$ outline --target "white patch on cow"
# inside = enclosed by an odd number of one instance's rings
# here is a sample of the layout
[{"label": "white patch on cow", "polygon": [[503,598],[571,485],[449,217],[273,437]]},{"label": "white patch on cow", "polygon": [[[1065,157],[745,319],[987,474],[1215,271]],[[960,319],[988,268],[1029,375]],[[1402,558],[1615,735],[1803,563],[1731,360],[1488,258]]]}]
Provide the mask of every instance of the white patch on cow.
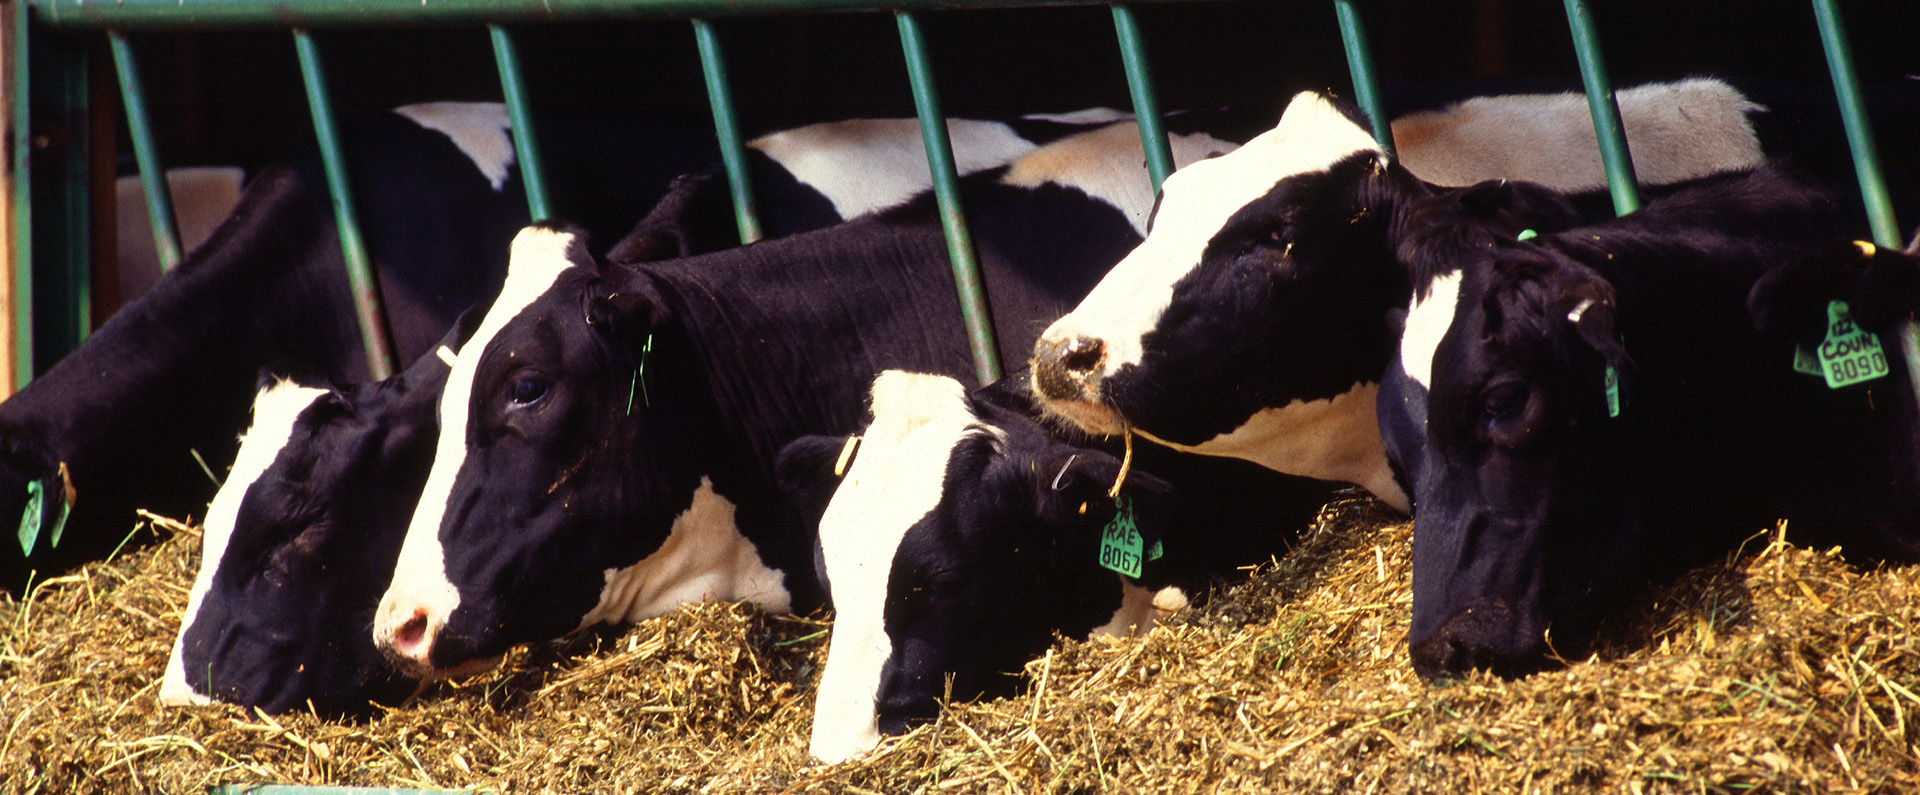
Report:
[{"label": "white patch on cow", "polygon": [[[1147,223],[1155,199],[1137,126],[1129,122],[1111,125],[1066,137],[1013,160],[1001,181],[1009,185],[1032,188],[1051,183],[1076,188],[1119,209],[1143,238],[1147,233]],[[1195,162],[1235,150],[1239,145],[1204,134],[1170,135],[1170,144],[1176,167],[1184,167]]]},{"label": "white patch on cow", "polygon": [[625,568],[605,570],[606,584],[597,605],[582,618],[581,629],[599,623],[634,622],[657,616],[689,603],[706,600],[748,601],[771,613],[791,613],[791,597],[784,585],[782,574],[764,565],[755,545],[741,534],[735,521],[735,505],[714,491],[710,478],[703,476],[688,508],[673,522],[668,536],[659,549],[641,561]]},{"label": "white patch on cow", "polygon": [[1361,486],[1400,511],[1407,511],[1411,501],[1391,475],[1375,412],[1378,383],[1362,383],[1335,397],[1260,409],[1238,428],[1194,446],[1165,441],[1136,428],[1139,435],[1175,449],[1207,455],[1241,458],[1280,472],[1318,479],[1350,482]]},{"label": "white patch on cow", "polygon": [[1423,297],[1417,293],[1410,303],[1400,346],[1401,367],[1406,374],[1424,389],[1431,390],[1431,372],[1433,360],[1438,346],[1453,322],[1462,278],[1462,271],[1453,271],[1431,281]]},{"label": "white patch on cow", "polygon": [[872,388],[874,420],[864,435],[860,451],[821,519],[819,538],[836,615],[817,697],[809,751],[818,759],[836,763],[873,747],[879,740],[875,702],[883,666],[892,649],[884,630],[883,614],[894,555],[906,532],[936,507],[941,498],[948,459],[956,444],[969,433],[987,432],[968,408],[963,385],[949,377],[887,371],[877,377]]},{"label": "white patch on cow", "polygon": [[478,102],[429,102],[396,107],[394,112],[425,128],[445,134],[489,181],[495,191],[502,191],[515,159],[515,152],[510,134],[510,122],[504,105],[500,103]]},{"label": "white patch on cow", "polygon": [[1107,623],[1092,630],[1089,634],[1090,638],[1105,636],[1129,637],[1142,634],[1156,625],[1163,615],[1155,603],[1161,600],[1164,592],[1171,591],[1179,595],[1179,600],[1184,604],[1185,596],[1177,588],[1169,587],[1156,591],[1145,588],[1121,578],[1123,589],[1122,603]]},{"label": "white patch on cow", "polygon": [[1279,180],[1295,175],[1320,171],[1357,152],[1371,152],[1384,160],[1387,156],[1366,130],[1350,121],[1326,97],[1304,92],[1293,99],[1276,127],[1229,154],[1196,162],[1172,174],[1164,185],[1160,209],[1151,233],[1098,284],[1073,311],[1054,322],[1041,337],[1043,341],[1090,337],[1105,341],[1104,374],[1141,360],[1143,336],[1152,329],[1171,300],[1174,284],[1199,264],[1204,248],[1235,212],[1270,191]]},{"label": "white patch on cow", "polygon": [[396,631],[418,610],[426,611],[428,622],[422,654],[460,602],[458,591],[448,579],[439,534],[456,479],[466,460],[465,444],[475,375],[484,352],[503,327],[552,287],[562,272],[571,266],[565,253],[574,236],[540,227],[527,227],[515,237],[510,250],[509,272],[500,294],[463,350],[473,351],[476,355],[455,357],[440,403],[442,426],[433,464],[419,503],[409,525],[392,582],[381,601],[374,623],[374,642],[386,647]]},{"label": "white patch on cow", "polygon": [[1131,113],[1107,107],[1094,107],[1063,113],[1034,113],[1020,116],[1025,120],[1049,122],[1072,125],[1084,125],[1107,124],[1120,121],[1133,121],[1135,117]]},{"label": "white patch on cow", "polygon": [[[918,119],[857,119],[816,124],[770,134],[747,143],[770,157],[800,181],[823,193],[843,220],[899,204],[932,186]],[[956,170],[962,175],[1000,166],[1036,148],[1003,123],[951,118],[947,123]]]},{"label": "white patch on cow", "polygon": [[170,706],[210,704],[211,693],[202,692],[187,675],[183,655],[185,634],[198,618],[198,612],[230,542],[247,490],[272,465],[290,438],[297,417],[320,396],[326,394],[326,389],[301,386],[284,379],[261,389],[254,402],[252,425],[241,438],[241,445],[228,477],[210,504],[203,529],[201,563],[192,585],[178,636],[172,649],[158,694],[159,704]]},{"label": "white patch on cow", "polygon": [[[1489,179],[1524,179],[1568,191],[1598,188],[1607,184],[1585,94],[1571,93],[1470,98],[1445,109],[1412,113],[1391,122],[1400,162],[1420,179],[1442,185],[1466,185]],[[1671,83],[1644,84],[1615,93],[1637,178],[1641,184],[1666,184],[1759,164],[1764,156],[1747,114],[1765,109],[1722,81],[1709,78],[1694,78]]]}]

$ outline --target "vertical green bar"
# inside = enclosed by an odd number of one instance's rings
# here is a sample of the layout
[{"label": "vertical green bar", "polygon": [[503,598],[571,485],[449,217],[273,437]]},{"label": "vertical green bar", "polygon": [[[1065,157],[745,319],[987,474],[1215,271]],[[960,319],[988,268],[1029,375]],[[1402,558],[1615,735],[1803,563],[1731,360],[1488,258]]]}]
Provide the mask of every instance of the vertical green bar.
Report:
[{"label": "vertical green bar", "polygon": [[178,264],[182,257],[182,249],[165,172],[160,166],[144,93],[132,48],[123,31],[113,30],[108,32],[114,58],[132,145],[140,172],[141,182],[153,235],[156,255],[161,269],[168,270]]},{"label": "vertical green bar", "polygon": [[520,172],[531,216],[535,221],[553,217],[545,176],[545,172],[529,107],[520,60],[516,48],[508,31],[500,25],[488,25],[491,38]]},{"label": "vertical green bar", "polygon": [[1604,168],[1617,214],[1623,215],[1637,210],[1640,205],[1636,179],[1617,106],[1604,63],[1588,6],[1590,0],[1563,0],[1567,14],[1581,74],[1586,92]]},{"label": "vertical green bar", "polygon": [[734,110],[734,103],[718,36],[710,20],[695,18],[692,23],[722,159],[733,203],[739,236],[743,244],[757,242],[762,236],[754,205],[746,164],[746,155]]},{"label": "vertical green bar", "polygon": [[31,269],[33,310],[31,372],[43,372],[84,340],[90,328],[91,192],[93,135],[90,102],[90,47],[96,34],[42,29],[36,32],[23,60],[30,60],[29,101],[31,107],[28,131],[34,137],[27,154],[34,229],[28,262]]},{"label": "vertical green bar", "polygon": [[318,52],[309,31],[296,28],[293,33],[325,172],[351,291],[366,353],[369,372],[374,380],[383,380],[395,372],[395,360],[381,302],[379,286],[373,273],[353,208],[342,149],[338,140],[331,102]]},{"label": "vertical green bar", "polygon": [[1152,85],[1152,78],[1136,16],[1129,6],[1115,4],[1111,9],[1134,110],[1139,128],[1153,190],[1158,195],[1161,186],[1174,169],[1174,165],[1160,109]]},{"label": "vertical green bar", "polygon": [[1335,0],[1334,4],[1355,94],[1355,100],[1369,119],[1375,140],[1391,154],[1395,151],[1390,122],[1382,107],[1371,51],[1362,21],[1353,0]]},{"label": "vertical green bar", "polygon": [[1813,5],[1818,26],[1864,202],[1867,208],[1870,229],[1876,244],[1898,249],[1902,244],[1860,90],[1847,37],[1836,6],[1831,0],[1814,0]]},{"label": "vertical green bar", "polygon": [[981,385],[997,382],[1002,374],[987,299],[970,236],[960,203],[958,180],[947,129],[932,79],[932,71],[921,32],[914,16],[910,12],[896,11],[896,17],[933,183],[978,380]]},{"label": "vertical green bar", "polygon": [[25,386],[33,376],[33,329],[32,228],[31,153],[30,48],[28,3],[14,2],[7,5],[9,41],[8,46],[13,72],[12,94],[9,98],[10,112],[11,199],[10,240],[14,271],[12,283],[13,387],[16,391]]},{"label": "vertical green bar", "polygon": [[[1813,7],[1867,213],[1871,233],[1877,245],[1898,249],[1902,243],[1862,98],[1846,33],[1833,0],[1813,0]],[[1911,317],[1896,328],[1902,356],[1911,379],[1920,378],[1920,351],[1920,325]],[[1920,380],[1915,380],[1910,386],[1920,402]]]}]

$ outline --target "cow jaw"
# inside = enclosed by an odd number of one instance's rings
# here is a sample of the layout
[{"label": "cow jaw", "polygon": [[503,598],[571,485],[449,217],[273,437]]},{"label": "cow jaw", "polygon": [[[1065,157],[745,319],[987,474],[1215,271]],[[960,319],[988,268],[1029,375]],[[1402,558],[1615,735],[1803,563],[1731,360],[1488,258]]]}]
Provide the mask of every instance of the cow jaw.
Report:
[{"label": "cow jaw", "polygon": [[[1383,160],[1387,155],[1365,131],[1322,96],[1304,92],[1293,99],[1277,126],[1230,154],[1194,163],[1170,176],[1164,185],[1161,206],[1150,235],[1094,288],[1075,310],[1054,322],[1035,345],[1034,378],[1038,394],[1055,414],[1071,422],[1101,420],[1099,380],[1125,367],[1142,363],[1146,338],[1174,297],[1175,284],[1200,264],[1210,242],[1240,209],[1265,195],[1285,178],[1324,170],[1358,152],[1374,152]],[[1059,359],[1062,353],[1077,357],[1085,373],[1076,378],[1064,378],[1051,371],[1070,367]],[[1081,426],[1092,433],[1113,433],[1112,427]],[[1054,408],[1055,402],[1091,405]]]},{"label": "cow jaw", "polygon": [[466,445],[475,377],[483,353],[506,325],[551,288],[571,263],[566,252],[575,241],[574,235],[539,226],[525,228],[513,241],[507,278],[499,296],[464,349],[472,355],[457,356],[448,378],[440,407],[442,423],[433,465],[419,504],[407,530],[391,584],[376,612],[373,633],[375,644],[405,672],[423,678],[450,673],[435,669],[430,657],[434,640],[460,603],[460,593],[448,577],[440,532],[467,454]]},{"label": "cow jaw", "polygon": [[201,680],[206,692],[196,690],[187,675],[183,649],[187,631],[193,625],[231,539],[248,489],[272,465],[290,438],[298,415],[327,390],[302,386],[283,379],[261,390],[254,403],[253,422],[245,435],[229,475],[209,507],[202,540],[201,566],[193,583],[179,633],[173,646],[158,696],[160,704],[172,706],[210,703],[211,683]]},{"label": "cow jaw", "polygon": [[605,570],[606,583],[597,605],[582,618],[581,629],[599,623],[633,622],[660,615],[687,603],[704,600],[748,601],[772,613],[791,612],[791,596],[784,586],[781,574],[762,563],[754,544],[741,534],[734,520],[735,505],[713,490],[711,479],[703,476],[688,508],[675,519],[667,539],[659,549],[631,567]]},{"label": "cow jaw", "polygon": [[1318,479],[1350,482],[1361,486],[1396,509],[1409,511],[1409,497],[1392,476],[1379,431],[1374,405],[1380,384],[1369,382],[1354,385],[1350,390],[1328,399],[1294,401],[1284,406],[1259,409],[1236,429],[1193,446],[1165,441],[1135,427],[1134,432],[1175,449],[1207,455],[1241,458],[1280,472]]},{"label": "cow jaw", "polygon": [[836,610],[827,659],[818,692],[810,743],[810,754],[825,762],[841,761],[873,747],[880,741],[876,703],[883,668],[893,649],[884,627],[884,611],[895,554],[909,529],[935,509],[942,496],[948,455],[977,420],[967,406],[962,385],[950,378],[889,371],[877,378],[873,390],[874,423],[868,428],[860,450],[820,522],[820,544]]}]

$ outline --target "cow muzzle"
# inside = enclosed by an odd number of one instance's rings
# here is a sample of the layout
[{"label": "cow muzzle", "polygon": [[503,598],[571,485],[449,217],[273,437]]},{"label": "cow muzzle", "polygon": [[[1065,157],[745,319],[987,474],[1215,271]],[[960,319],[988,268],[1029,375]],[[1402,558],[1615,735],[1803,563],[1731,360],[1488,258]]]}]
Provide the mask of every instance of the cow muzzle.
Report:
[{"label": "cow muzzle", "polygon": [[411,676],[428,679],[436,673],[430,659],[434,639],[444,622],[444,618],[437,620],[426,607],[399,608],[392,610],[382,610],[374,629],[374,641],[383,654],[399,669]]},{"label": "cow muzzle", "polygon": [[1473,670],[1486,670],[1498,676],[1511,678],[1528,675],[1545,667],[1548,657],[1544,622],[1524,615],[1509,604],[1494,603],[1474,606],[1457,613],[1428,638],[1410,641],[1411,662],[1416,674],[1425,679],[1462,675]]},{"label": "cow muzzle", "polygon": [[1096,337],[1077,335],[1070,337],[1038,340],[1030,365],[1032,387],[1049,412],[1091,433],[1110,435],[1125,432],[1124,421],[1117,411],[1102,400],[1101,387],[1108,358],[1106,342]]}]

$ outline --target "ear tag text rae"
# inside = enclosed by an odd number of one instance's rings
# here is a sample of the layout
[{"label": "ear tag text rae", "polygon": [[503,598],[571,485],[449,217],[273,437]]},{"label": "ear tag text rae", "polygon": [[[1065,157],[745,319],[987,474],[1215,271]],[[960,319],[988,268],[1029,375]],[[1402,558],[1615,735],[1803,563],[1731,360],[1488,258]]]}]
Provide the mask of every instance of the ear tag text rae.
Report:
[{"label": "ear tag text rae", "polygon": [[1128,499],[1122,496],[1116,499],[1117,513],[1104,529],[1102,536],[1099,561],[1101,566],[1131,578],[1140,578],[1145,559],[1143,538],[1140,533]]},{"label": "ear tag text rae", "polygon": [[1886,376],[1890,371],[1880,342],[1875,335],[1858,327],[1851,318],[1845,301],[1832,300],[1828,308],[1829,324],[1827,334],[1818,351],[1821,373],[1830,388],[1836,389]]}]

